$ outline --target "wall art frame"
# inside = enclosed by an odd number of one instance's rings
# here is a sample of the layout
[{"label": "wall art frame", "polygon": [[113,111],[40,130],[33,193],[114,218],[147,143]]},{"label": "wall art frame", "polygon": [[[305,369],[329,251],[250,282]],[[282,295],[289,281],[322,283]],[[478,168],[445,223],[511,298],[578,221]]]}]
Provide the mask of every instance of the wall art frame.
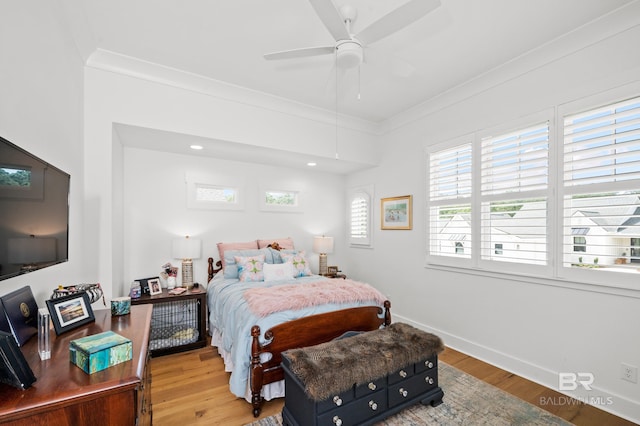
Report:
[{"label": "wall art frame", "polygon": [[412,195],[404,195],[395,197],[381,198],[381,207],[380,211],[381,219],[381,230],[412,230]]}]

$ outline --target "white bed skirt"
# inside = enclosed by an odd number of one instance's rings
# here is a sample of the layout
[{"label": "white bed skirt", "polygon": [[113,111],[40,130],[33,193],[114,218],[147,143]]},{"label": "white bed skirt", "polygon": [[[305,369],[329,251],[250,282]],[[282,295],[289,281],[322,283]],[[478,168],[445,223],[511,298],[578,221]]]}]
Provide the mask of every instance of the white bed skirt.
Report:
[{"label": "white bed skirt", "polygon": [[[211,345],[216,348],[223,360],[226,372],[233,372],[233,364],[231,354],[223,349],[221,343],[223,341],[222,336],[218,329],[210,326],[211,338]],[[284,379],[280,381],[263,386],[261,393],[261,395],[266,401],[276,398],[284,397],[285,393]],[[246,388],[244,397],[246,401],[251,402],[251,394],[250,383],[247,381]],[[264,362],[269,358],[265,357]]]}]

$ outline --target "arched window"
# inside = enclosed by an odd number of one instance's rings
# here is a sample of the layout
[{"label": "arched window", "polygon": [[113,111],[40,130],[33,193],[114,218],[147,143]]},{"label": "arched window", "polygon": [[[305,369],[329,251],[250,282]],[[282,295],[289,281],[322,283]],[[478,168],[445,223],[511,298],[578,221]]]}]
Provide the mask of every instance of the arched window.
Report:
[{"label": "arched window", "polygon": [[348,237],[350,245],[365,246],[371,246],[371,224],[372,220],[371,203],[371,197],[372,189],[366,187],[364,188],[356,188],[351,191],[348,201],[348,221],[349,225],[348,232]]}]

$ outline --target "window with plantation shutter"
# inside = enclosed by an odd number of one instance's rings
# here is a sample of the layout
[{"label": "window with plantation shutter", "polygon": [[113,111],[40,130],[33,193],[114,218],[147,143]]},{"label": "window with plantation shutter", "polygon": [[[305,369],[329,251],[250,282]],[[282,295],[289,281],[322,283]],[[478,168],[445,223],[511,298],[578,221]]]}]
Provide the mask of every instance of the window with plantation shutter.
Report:
[{"label": "window with plantation shutter", "polygon": [[349,236],[348,234],[349,244],[357,246],[371,246],[371,195],[373,191],[371,185],[363,188],[357,188],[351,191],[348,202]]},{"label": "window with plantation shutter", "polygon": [[[563,255],[564,267],[615,270],[634,272],[640,262],[640,248],[633,245],[640,237],[640,97],[634,98],[563,117],[564,150]],[[575,243],[577,229],[581,230],[580,246]]]},{"label": "window with plantation shutter", "polygon": [[464,142],[459,144],[456,142],[453,146],[443,150],[429,153],[429,224],[429,254],[437,256],[449,256],[469,259],[472,253],[471,205],[472,185],[472,142]]},{"label": "window with plantation shutter", "polygon": [[[495,136],[487,136],[481,140],[481,150],[480,166],[481,170],[480,195],[481,259],[485,260],[543,265],[547,265],[547,194],[549,175],[549,123],[545,122]],[[496,246],[501,246],[500,251],[495,250]]]},{"label": "window with plantation shutter", "polygon": [[436,268],[465,268],[478,274],[513,274],[539,278],[551,283],[599,285],[613,292],[640,289],[640,132],[640,81],[560,105],[455,139],[427,147],[426,260],[428,266]]}]

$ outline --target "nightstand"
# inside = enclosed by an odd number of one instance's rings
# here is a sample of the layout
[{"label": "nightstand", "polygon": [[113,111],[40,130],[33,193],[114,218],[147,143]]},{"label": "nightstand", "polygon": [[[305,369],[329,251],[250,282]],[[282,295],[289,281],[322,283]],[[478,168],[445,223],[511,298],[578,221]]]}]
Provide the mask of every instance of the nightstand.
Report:
[{"label": "nightstand", "polygon": [[149,347],[152,357],[185,351],[206,346],[206,314],[207,310],[206,291],[202,286],[197,291],[189,290],[179,295],[169,294],[167,288],[160,294],[154,295],[144,294],[139,298],[130,300],[132,305],[149,304],[153,305],[149,343]]},{"label": "nightstand", "polygon": [[325,277],[333,279],[346,279],[346,275],[344,274],[339,273],[335,274],[329,275],[324,275]]}]

